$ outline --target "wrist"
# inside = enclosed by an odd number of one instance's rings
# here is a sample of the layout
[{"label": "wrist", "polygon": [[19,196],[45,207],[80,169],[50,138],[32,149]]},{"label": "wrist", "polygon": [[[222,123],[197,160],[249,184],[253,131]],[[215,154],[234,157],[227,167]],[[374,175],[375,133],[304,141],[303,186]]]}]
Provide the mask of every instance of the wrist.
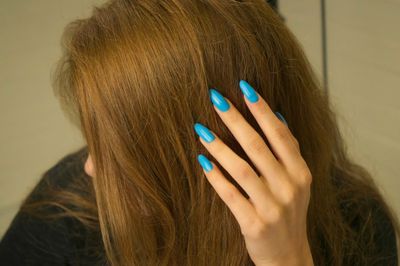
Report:
[{"label": "wrist", "polygon": [[307,251],[303,253],[296,256],[294,256],[288,257],[283,259],[278,262],[263,263],[259,263],[255,265],[258,266],[314,266],[314,264],[310,250],[307,250]]},{"label": "wrist", "polygon": [[283,261],[273,263],[261,264],[256,264],[256,266],[314,266],[312,258],[306,258],[305,260],[299,259],[301,258],[297,258],[295,259],[291,259]]}]

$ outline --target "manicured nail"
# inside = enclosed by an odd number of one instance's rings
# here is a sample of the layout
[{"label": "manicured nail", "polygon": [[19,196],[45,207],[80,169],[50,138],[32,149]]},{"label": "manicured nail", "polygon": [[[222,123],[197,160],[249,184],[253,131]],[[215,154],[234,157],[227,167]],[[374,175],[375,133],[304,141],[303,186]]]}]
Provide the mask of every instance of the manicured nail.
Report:
[{"label": "manicured nail", "polygon": [[215,137],[210,130],[201,124],[199,123],[195,123],[194,128],[196,133],[204,140],[208,143],[212,142],[215,138]]},{"label": "manicured nail", "polygon": [[202,167],[207,172],[211,171],[213,169],[213,165],[211,163],[204,155],[200,154],[199,154],[197,158],[198,160],[198,161]]},{"label": "manicured nail", "polygon": [[230,106],[228,102],[225,100],[224,96],[220,94],[217,90],[213,89],[210,89],[209,92],[210,98],[212,102],[219,110],[224,112],[228,110],[229,110]]},{"label": "manicured nail", "polygon": [[240,80],[239,85],[242,92],[251,103],[254,103],[258,101],[258,96],[257,94],[251,85],[244,80]]},{"label": "manicured nail", "polygon": [[282,114],[278,113],[280,112],[275,112],[276,116],[283,122],[286,124],[287,127],[288,125],[285,119]]}]

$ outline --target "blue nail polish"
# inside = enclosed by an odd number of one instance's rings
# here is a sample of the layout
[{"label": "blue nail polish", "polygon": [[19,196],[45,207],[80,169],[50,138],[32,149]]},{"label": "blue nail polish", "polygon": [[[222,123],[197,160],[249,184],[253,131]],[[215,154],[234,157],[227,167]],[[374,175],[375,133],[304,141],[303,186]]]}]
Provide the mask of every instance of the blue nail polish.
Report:
[{"label": "blue nail polish", "polygon": [[208,143],[212,142],[215,138],[215,137],[210,130],[201,124],[199,123],[195,123],[194,128],[196,133],[204,140]]},{"label": "blue nail polish", "polygon": [[254,89],[253,88],[250,84],[243,80],[240,80],[239,85],[242,92],[251,103],[254,103],[258,101],[258,96]]},{"label": "blue nail polish", "polygon": [[278,113],[280,112],[275,112],[276,116],[283,122],[286,124],[287,127],[288,125],[285,119],[282,114]]},{"label": "blue nail polish", "polygon": [[213,165],[211,163],[204,155],[200,154],[199,154],[197,158],[198,160],[198,161],[202,167],[207,172],[211,171],[213,169]]},{"label": "blue nail polish", "polygon": [[217,90],[213,89],[210,89],[209,92],[211,101],[219,110],[224,112],[228,110],[229,110],[230,106],[228,102],[225,100],[224,96],[220,94]]}]

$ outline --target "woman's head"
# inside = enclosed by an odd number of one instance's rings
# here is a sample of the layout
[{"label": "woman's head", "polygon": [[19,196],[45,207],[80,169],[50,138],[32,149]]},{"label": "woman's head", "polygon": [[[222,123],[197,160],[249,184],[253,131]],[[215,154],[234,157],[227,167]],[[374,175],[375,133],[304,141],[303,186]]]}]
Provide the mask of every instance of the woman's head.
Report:
[{"label": "woman's head", "polygon": [[[81,128],[93,161],[94,183],[100,227],[108,258],[113,263],[121,265],[235,265],[251,264],[235,218],[205,179],[195,157],[200,153],[209,154],[198,141],[193,129],[194,122],[200,122],[210,128],[241,157],[250,161],[229,131],[218,118],[209,100],[208,89],[215,87],[232,102],[254,127],[263,135],[252,115],[246,108],[238,84],[240,79],[247,80],[268,103],[272,109],[283,114],[300,145],[302,153],[313,175],[309,219],[309,237],[315,239],[324,234],[321,240],[310,241],[313,247],[323,243],[341,259],[340,238],[347,229],[340,218],[332,181],[333,165],[340,165],[345,156],[333,114],[314,74],[297,41],[264,0],[235,1],[229,0],[190,1],[186,0],[113,0],[94,10],[91,17],[77,20],[69,24],[64,34],[64,55],[58,66],[54,83],[64,107]],[[315,260],[323,259],[318,250],[313,249]],[[240,189],[228,173],[223,173]],[[341,233],[334,233],[335,226],[341,229]],[[316,214],[322,209],[326,209],[324,214]]]}]

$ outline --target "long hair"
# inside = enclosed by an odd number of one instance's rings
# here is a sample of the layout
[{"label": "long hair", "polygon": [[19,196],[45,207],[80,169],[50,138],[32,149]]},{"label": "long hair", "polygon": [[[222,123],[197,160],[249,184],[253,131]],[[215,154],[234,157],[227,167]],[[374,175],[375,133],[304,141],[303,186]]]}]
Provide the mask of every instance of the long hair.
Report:
[{"label": "long hair", "polygon": [[[398,222],[367,171],[348,157],[334,112],[298,41],[264,0],[235,1],[231,0],[113,0],[94,8],[91,17],[73,21],[66,28],[63,37],[63,56],[58,63],[54,78],[55,91],[68,115],[81,129],[94,163],[96,175],[92,182],[95,200],[93,221],[97,221],[108,262],[113,265],[254,265],[248,255],[238,223],[229,209],[207,181],[196,159],[199,152],[213,158],[198,140],[192,127],[196,121],[205,124],[239,155],[253,165],[233,136],[217,115],[210,102],[208,90],[215,87],[231,101],[262,137],[262,131],[246,106],[238,84],[240,78],[248,81],[273,109],[283,114],[291,131],[300,144],[301,152],[313,176],[307,223],[308,236],[315,265],[342,265],[348,263],[363,265],[375,259],[368,256],[373,244],[372,240],[373,228],[368,207],[370,202],[377,202],[389,216],[398,231]],[[364,222],[358,232],[351,227],[349,221],[356,218]],[[234,179],[221,167],[226,177],[240,189]],[[350,210],[348,215],[343,215],[342,206]]]}]

